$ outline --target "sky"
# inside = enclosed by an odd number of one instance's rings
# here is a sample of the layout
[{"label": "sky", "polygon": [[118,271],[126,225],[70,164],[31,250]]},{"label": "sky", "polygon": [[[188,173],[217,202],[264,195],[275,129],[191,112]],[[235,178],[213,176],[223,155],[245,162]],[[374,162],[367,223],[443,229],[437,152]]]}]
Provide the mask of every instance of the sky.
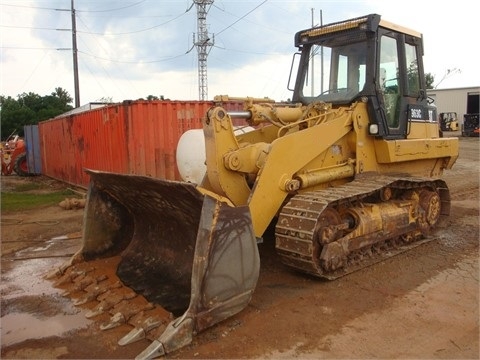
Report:
[{"label": "sky", "polygon": [[[298,31],[321,23],[325,24],[374,13],[380,14],[383,19],[416,30],[424,35],[424,71],[434,76],[434,86],[439,89],[480,86],[478,23],[478,12],[471,10],[470,2],[459,0],[449,6],[431,1],[348,0],[326,1],[246,0],[241,1],[216,0],[208,7],[207,22],[209,36],[214,44],[209,50],[207,61],[207,80],[208,100],[217,95],[267,97],[280,101],[292,97],[287,85],[294,48],[294,35]],[[134,100],[152,95],[173,100],[199,100],[198,55],[194,44],[197,33],[197,9],[191,0],[74,0],[78,57],[80,106],[92,102]],[[72,0],[0,0],[0,95],[16,97],[21,94],[33,92],[42,96],[51,94],[59,86],[75,97],[72,44]]]}]

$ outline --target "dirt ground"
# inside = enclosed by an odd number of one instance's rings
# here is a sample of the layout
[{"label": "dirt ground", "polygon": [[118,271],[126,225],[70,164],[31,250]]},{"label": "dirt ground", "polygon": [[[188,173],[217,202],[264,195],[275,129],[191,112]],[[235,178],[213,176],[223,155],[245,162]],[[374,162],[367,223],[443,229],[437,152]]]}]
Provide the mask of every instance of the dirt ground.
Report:
[{"label": "dirt ground", "polygon": [[[192,344],[167,356],[174,359],[200,358],[301,359],[333,358],[378,359],[394,358],[423,359],[479,359],[479,138],[460,138],[460,157],[452,170],[443,175],[451,190],[452,204],[450,217],[441,221],[434,240],[397,256],[334,281],[323,281],[290,271],[281,264],[274,251],[274,240],[268,238],[260,245],[261,269],[259,282],[250,304],[244,311],[197,335]],[[125,347],[117,345],[118,339],[131,329],[125,326],[109,331],[99,331],[99,324],[102,319],[89,320],[85,318],[85,309],[73,306],[43,275],[62,263],[79,247],[83,210],[64,210],[55,206],[17,213],[1,213],[1,359],[108,359],[133,358],[150,343],[145,339]],[[13,181],[48,181],[53,186],[59,185],[50,179],[10,177],[2,177],[2,189],[6,189]]]}]

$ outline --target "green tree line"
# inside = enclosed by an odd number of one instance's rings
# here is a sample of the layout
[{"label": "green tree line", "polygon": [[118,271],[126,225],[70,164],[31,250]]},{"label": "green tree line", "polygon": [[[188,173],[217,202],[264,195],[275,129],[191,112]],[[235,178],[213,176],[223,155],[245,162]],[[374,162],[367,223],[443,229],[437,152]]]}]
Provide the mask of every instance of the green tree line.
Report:
[{"label": "green tree line", "polygon": [[0,95],[0,106],[1,134],[1,139],[5,140],[13,133],[23,137],[23,127],[26,125],[33,125],[37,124],[41,121],[47,120],[70,110],[74,108],[70,104],[74,101],[66,90],[59,87],[49,95],[41,96],[32,92],[20,94],[16,99],[10,96],[6,96]]}]

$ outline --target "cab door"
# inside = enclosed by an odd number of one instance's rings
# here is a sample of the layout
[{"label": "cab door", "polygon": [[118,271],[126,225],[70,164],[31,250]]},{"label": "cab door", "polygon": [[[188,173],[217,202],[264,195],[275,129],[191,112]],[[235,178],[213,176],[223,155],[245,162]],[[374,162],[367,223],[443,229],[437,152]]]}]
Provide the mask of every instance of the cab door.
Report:
[{"label": "cab door", "polygon": [[406,138],[412,121],[429,121],[428,106],[422,84],[420,73],[424,71],[419,66],[418,58],[421,54],[421,42],[404,34],[381,28],[379,30],[377,73],[377,92],[380,108],[381,125],[383,137],[387,139],[399,139]]}]

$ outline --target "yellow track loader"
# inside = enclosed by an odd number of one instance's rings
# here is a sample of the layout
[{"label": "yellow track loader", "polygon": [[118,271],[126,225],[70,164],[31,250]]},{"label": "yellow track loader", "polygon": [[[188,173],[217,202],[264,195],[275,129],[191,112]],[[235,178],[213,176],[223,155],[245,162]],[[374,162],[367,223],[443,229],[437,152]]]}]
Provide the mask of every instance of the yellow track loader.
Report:
[{"label": "yellow track loader", "polygon": [[[440,178],[443,171],[452,167],[458,156],[458,138],[441,137],[435,109],[427,98],[423,65],[423,42],[421,33],[384,21],[377,13],[300,31],[294,36],[298,53],[293,56],[291,79],[292,101],[279,103],[267,99],[243,98],[244,111],[229,112],[220,105],[231,98],[220,95],[203,120],[206,172],[200,184],[89,170],[91,179],[85,213],[82,249],[57,272],[56,286],[65,288],[78,304],[90,303],[89,317],[108,312],[112,318],[100,327],[107,329],[126,323],[133,325],[132,331],[118,341],[122,346],[144,337],[153,341],[137,358],[144,359],[162,356],[190,343],[195,334],[241,311],[250,302],[259,274],[260,262],[257,244],[270,224],[274,225],[276,250],[283,263],[295,270],[321,278],[334,279],[427,241],[441,216],[450,214],[449,186]],[[252,131],[237,133],[231,123],[243,117]]]}]

